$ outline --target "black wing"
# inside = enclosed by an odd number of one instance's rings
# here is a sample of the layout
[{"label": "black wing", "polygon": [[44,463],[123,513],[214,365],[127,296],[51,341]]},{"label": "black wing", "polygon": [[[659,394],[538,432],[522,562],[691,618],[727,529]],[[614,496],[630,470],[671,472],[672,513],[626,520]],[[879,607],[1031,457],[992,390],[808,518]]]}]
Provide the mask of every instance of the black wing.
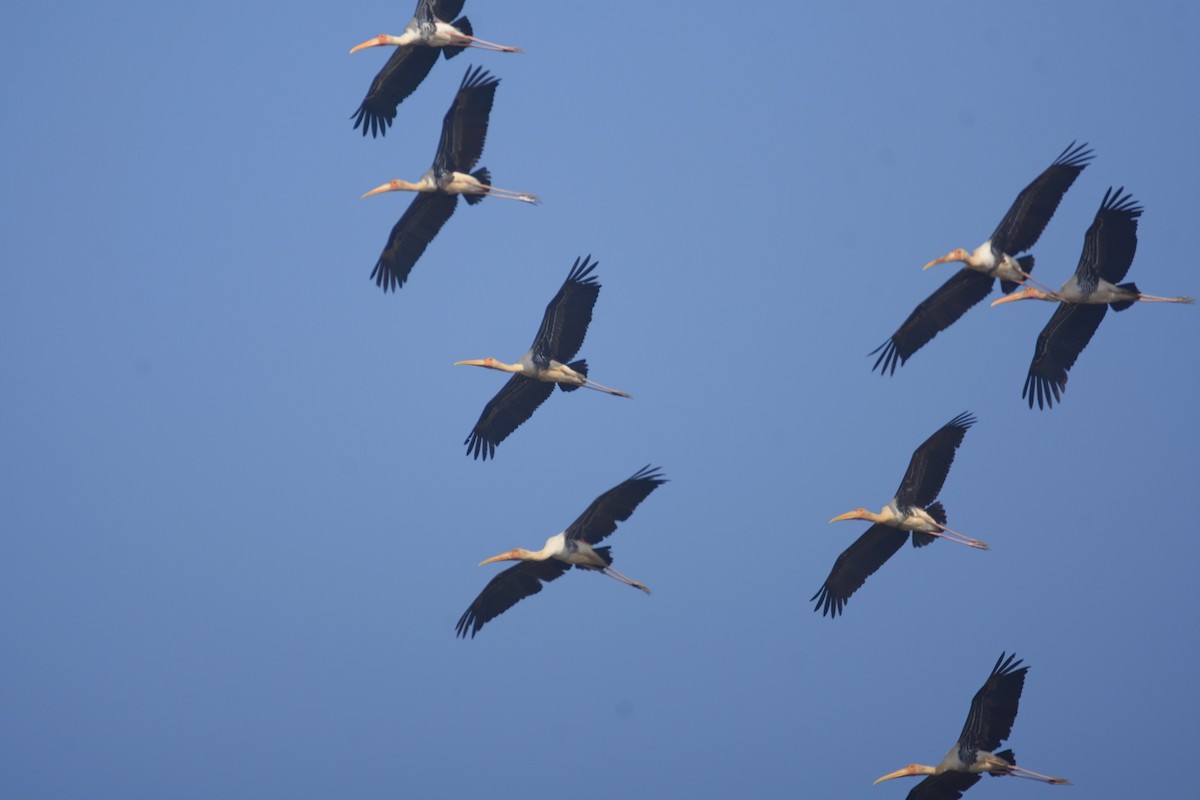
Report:
[{"label": "black wing", "polygon": [[1022,396],[1028,398],[1029,407],[1033,408],[1035,393],[1039,409],[1053,407],[1055,402],[1060,402],[1068,379],[1067,373],[1090,340],[1106,314],[1107,306],[1102,304],[1059,303],[1058,307],[1038,337],[1033,358],[1026,379]]},{"label": "black wing", "polygon": [[1014,723],[1028,667],[1020,667],[1022,661],[1002,653],[987,680],[973,698],[967,719],[959,738],[959,757],[965,765],[974,763],[977,751],[995,752],[1010,733]]},{"label": "black wing", "polygon": [[590,255],[581,260],[577,258],[566,280],[546,308],[542,322],[531,348],[535,362],[543,363],[552,358],[564,364],[575,357],[581,347],[592,318],[593,308],[601,288],[592,272],[599,262],[589,263]]},{"label": "black wing", "polygon": [[396,115],[398,105],[405,99],[423,82],[438,58],[441,48],[412,45],[397,48],[383,67],[376,75],[365,97],[354,115],[354,129],[361,127],[364,138],[370,130],[373,137],[386,134]]},{"label": "black wing", "polygon": [[627,520],[642,501],[660,485],[666,482],[659,468],[647,465],[628,479],[597,497],[589,506],[564,532],[567,540],[582,540],[590,544],[596,544],[615,531],[617,523]]},{"label": "black wing", "polygon": [[457,636],[465,638],[469,631],[471,638],[489,621],[506,611],[521,600],[542,591],[542,582],[553,581],[570,569],[571,564],[553,558],[543,561],[526,561],[510,567],[493,577],[460,618],[456,626]]},{"label": "black wing", "polygon": [[896,500],[902,506],[919,506],[923,508],[933,502],[940,492],[954,459],[955,452],[961,443],[968,428],[978,420],[969,412],[964,412],[945,424],[915,450],[903,479],[896,493]]},{"label": "black wing", "polygon": [[1116,284],[1124,279],[1136,253],[1138,220],[1144,209],[1128,194],[1121,196],[1124,187],[1114,190],[1110,187],[1106,192],[1103,201],[1085,235],[1084,247],[1075,274],[1076,281],[1085,294],[1089,294],[1095,290],[1100,279]]},{"label": "black wing", "polygon": [[385,291],[395,291],[405,283],[411,270],[426,248],[454,212],[457,201],[457,195],[421,192],[411,203],[409,207],[392,229],[388,242],[379,257],[370,277]]},{"label": "black wing", "polygon": [[532,416],[534,412],[553,392],[555,384],[527,378],[521,375],[513,375],[495,396],[488,402],[476,424],[464,443],[468,454],[473,454],[475,459],[494,458],[495,448],[518,427]]},{"label": "black wing", "polygon": [[465,0],[427,0],[422,0],[423,3],[427,3],[432,6],[434,16],[438,19],[448,22],[452,21],[461,13]]},{"label": "black wing", "polygon": [[1094,156],[1086,143],[1077,145],[1073,141],[1047,169],[1022,190],[991,237],[993,247],[1003,253],[1014,255],[1033,247],[1056,210],[1066,192]]},{"label": "black wing", "polygon": [[951,771],[937,775],[929,776],[916,785],[907,795],[906,800],[960,800],[964,792],[971,787],[981,779],[981,775],[963,772]]},{"label": "black wing", "polygon": [[444,118],[441,136],[434,160],[434,171],[449,171],[468,172],[473,168],[482,154],[487,132],[489,117],[499,80],[493,77],[481,67],[469,67],[452,103]]},{"label": "black wing", "polygon": [[874,524],[838,557],[829,575],[821,588],[809,601],[817,601],[814,611],[822,610],[823,615],[835,617],[842,613],[849,599],[875,571],[902,547],[908,535],[905,531],[882,524]]},{"label": "black wing", "polygon": [[980,272],[963,267],[926,299],[919,304],[895,333],[870,355],[882,351],[872,368],[873,372],[882,365],[881,374],[894,374],[895,369],[938,334],[956,321],[970,308],[986,297],[993,287],[994,279]]}]

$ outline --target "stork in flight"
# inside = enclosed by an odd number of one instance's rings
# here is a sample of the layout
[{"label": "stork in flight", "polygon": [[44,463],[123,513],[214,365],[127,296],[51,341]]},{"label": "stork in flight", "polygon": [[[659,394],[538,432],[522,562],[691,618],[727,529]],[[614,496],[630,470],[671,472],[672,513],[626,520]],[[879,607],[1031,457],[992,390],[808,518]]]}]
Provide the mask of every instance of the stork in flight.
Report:
[{"label": "stork in flight", "polygon": [[993,753],[1010,735],[1015,719],[1028,667],[1020,667],[1022,661],[1002,653],[986,682],[974,696],[966,722],[958,740],[938,766],[913,764],[879,778],[875,784],[895,778],[920,775],[928,776],[908,793],[907,800],[959,800],[964,792],[980,780],[981,775],[1022,777],[1057,785],[1070,784],[1068,780],[1036,773],[1016,765],[1015,755],[1011,749]]},{"label": "stork in flight", "polygon": [[1036,299],[1060,302],[1058,307],[1038,337],[1022,394],[1032,409],[1035,399],[1040,410],[1060,401],[1068,379],[1068,372],[1090,340],[1105,316],[1108,306],[1118,313],[1139,302],[1195,303],[1191,297],[1163,297],[1141,293],[1135,283],[1119,283],[1126,276],[1136,252],[1138,220],[1144,209],[1122,187],[1114,191],[1110,186],[1086,234],[1082,253],[1074,274],[1055,294],[1029,287],[992,302],[993,306],[1017,300]]},{"label": "stork in flight", "polygon": [[842,613],[849,599],[877,569],[902,547],[910,531],[914,548],[922,547],[941,537],[983,550],[990,549],[984,542],[956,533],[945,526],[946,516],[942,504],[935,501],[945,481],[957,450],[968,428],[976,422],[976,417],[965,411],[940,428],[916,449],[894,498],[877,514],[862,508],[834,517],[830,522],[857,519],[871,520],[874,524],[839,556],[821,589],[810,599],[823,614],[835,617]]},{"label": "stork in flight", "polygon": [[618,522],[625,522],[644,499],[665,481],[660,469],[646,466],[618,485],[597,497],[578,518],[562,532],[549,538],[542,550],[532,551],[518,548],[481,561],[480,565],[509,560],[521,561],[492,578],[463,614],[456,625],[457,636],[473,638],[484,625],[523,599],[541,591],[543,582],[554,581],[573,567],[599,572],[648,594],[649,588],[612,568],[611,546],[593,547],[615,531]]},{"label": "stork in flight", "polygon": [[464,444],[475,459],[494,457],[496,447],[519,426],[531,417],[534,411],[552,394],[555,384],[565,393],[583,387],[622,397],[632,397],[627,393],[606,387],[589,379],[587,360],[572,361],[582,345],[601,286],[592,272],[599,262],[590,262],[590,255],[581,259],[577,258],[566,279],[546,308],[541,325],[530,348],[516,363],[508,364],[491,357],[455,362],[455,365],[471,365],[512,373],[512,377],[487,404]]},{"label": "stork in flight", "polygon": [[881,369],[881,374],[891,374],[940,332],[947,328],[990,293],[996,279],[1000,278],[1002,290],[1007,293],[1028,280],[1034,263],[1033,256],[1015,257],[1034,245],[1056,210],[1066,192],[1094,156],[1086,144],[1071,143],[1037,178],[1022,190],[990,238],[972,252],[959,248],[925,265],[924,270],[941,263],[961,262],[964,266],[920,304],[888,340],[869,355],[880,353],[871,370]]},{"label": "stork in flight", "polygon": [[394,227],[371,275],[379,287],[386,292],[403,286],[415,264],[430,243],[455,211],[458,195],[463,195],[470,206],[490,196],[536,204],[540,201],[536,196],[491,186],[490,172],[484,167],[468,175],[482,154],[495,92],[500,81],[478,67],[469,67],[450,107],[443,120],[442,133],[432,166],[414,183],[396,179],[367,192],[362,197],[400,190],[416,192],[416,197]]},{"label": "stork in flight", "polygon": [[475,38],[469,20],[465,17],[446,23],[460,13],[465,0],[418,0],[413,16],[400,36],[382,34],[352,48],[350,54],[370,47],[392,45],[398,47],[373,80],[368,92],[353,117],[355,130],[361,127],[363,137],[370,131],[373,136],[385,135],[396,116],[398,105],[420,85],[431,70],[440,53],[448,60],[468,47],[505,52],[522,52],[519,48],[495,44]]}]

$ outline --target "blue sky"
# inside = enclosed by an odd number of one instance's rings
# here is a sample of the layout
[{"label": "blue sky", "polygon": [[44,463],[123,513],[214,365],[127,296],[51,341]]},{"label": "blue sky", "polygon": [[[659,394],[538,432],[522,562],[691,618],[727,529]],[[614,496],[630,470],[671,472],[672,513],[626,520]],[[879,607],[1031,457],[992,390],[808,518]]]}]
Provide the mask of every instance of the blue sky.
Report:
[{"label": "blue sky", "polygon": [[[1048,303],[974,309],[886,380],[871,372],[871,352],[953,268],[919,269],[948,250],[982,243],[1020,190],[1072,140],[1089,141],[1096,153],[1034,249],[1037,277],[1056,286],[1069,277],[1104,189],[1122,184],[1146,207],[1130,278],[1151,294],[1200,294],[1191,246],[1200,178],[1192,4],[1038,3],[778,4],[738,18],[728,3],[660,4],[635,20],[600,4],[472,0],[465,7],[480,37],[525,48],[525,55],[469,54],[436,67],[383,140],[362,139],[348,120],[387,53],[348,48],[383,31],[399,33],[412,9],[403,2],[24,5],[0,31],[3,97],[0,356],[5,376],[0,517],[0,785],[19,798],[609,796],[900,798],[911,786],[870,781],[910,762],[936,763],[958,735],[971,697],[1003,649],[1032,665],[1010,744],[1026,767],[1073,779],[1074,789],[985,779],[969,797],[1128,797],[1142,792],[1149,762],[1158,792],[1182,796],[1196,714],[1197,538],[1189,515],[1200,470],[1195,307],[1147,306],[1108,316],[1074,368],[1062,406],[1031,413],[1019,395]],[[384,296],[367,277],[408,196],[358,197],[390,178],[416,179],[430,164],[445,109],[470,62],[501,77],[483,160],[498,185],[542,195],[543,207],[493,201],[459,209],[398,294]],[[577,256],[591,253],[603,288],[582,354],[596,379],[636,398],[557,393],[484,464],[464,457],[461,443],[504,376],[451,363],[491,355],[511,361],[527,349],[545,306]],[[944,543],[896,554],[831,622],[807,600],[865,523],[826,523],[854,506],[882,507],[923,438],[964,409],[976,414],[941,495],[952,527],[993,545],[987,554]],[[476,562],[514,546],[541,548],[596,496],[650,462],[670,477],[611,538],[618,569],[652,587],[650,598],[593,574],[570,574],[489,624],[472,642],[454,638],[454,622],[497,569]]]}]

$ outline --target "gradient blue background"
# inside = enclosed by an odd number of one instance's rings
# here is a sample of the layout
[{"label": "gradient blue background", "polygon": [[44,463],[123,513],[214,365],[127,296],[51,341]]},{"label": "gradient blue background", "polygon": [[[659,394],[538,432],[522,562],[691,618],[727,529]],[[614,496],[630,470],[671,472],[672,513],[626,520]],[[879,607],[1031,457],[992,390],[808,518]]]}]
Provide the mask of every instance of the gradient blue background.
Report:
[{"label": "gradient blue background", "polygon": [[[870,781],[913,760],[935,764],[959,733],[970,699],[1003,649],[1032,664],[1011,744],[1027,767],[1074,779],[1074,789],[984,779],[971,799],[1188,796],[1197,712],[1197,475],[1197,308],[1143,305],[1107,318],[1075,367],[1062,407],[1031,413],[1019,396],[1036,337],[1052,305],[979,306],[885,380],[866,357],[954,268],[920,271],[926,260],[985,240],[1020,189],[1076,138],[1097,152],[1036,246],[1036,276],[1057,286],[1075,269],[1084,233],[1108,185],[1125,185],[1146,208],[1130,278],[1152,294],[1200,294],[1195,262],[1200,11],[1192,3],[616,4],[471,0],[465,8],[481,37],[526,48],[526,55],[472,54],[438,65],[382,140],[362,139],[348,119],[388,52],[346,53],[352,45],[407,22],[412,2],[20,4],[0,30],[3,153],[0,320],[0,793],[12,798],[779,797],[901,798],[911,785]],[[367,276],[408,196],[357,197],[392,177],[415,179],[429,166],[445,110],[469,62],[501,76],[483,161],[499,185],[542,195],[541,209],[497,201],[460,208],[397,295],[383,296]],[[464,457],[461,442],[504,376],[450,365],[459,358],[520,356],[574,258],[590,252],[604,286],[583,352],[597,380],[635,394],[632,402],[592,393],[556,394],[484,464]],[[919,442],[963,409],[977,413],[942,494],[953,527],[992,543],[989,554],[947,544],[900,551],[831,622],[807,601],[863,523],[826,524],[843,510],[886,503]],[[514,546],[538,548],[599,494],[650,462],[670,478],[612,538],[617,567],[655,590],[650,598],[595,575],[572,573],[462,642],[453,623],[496,570],[475,563]]]}]

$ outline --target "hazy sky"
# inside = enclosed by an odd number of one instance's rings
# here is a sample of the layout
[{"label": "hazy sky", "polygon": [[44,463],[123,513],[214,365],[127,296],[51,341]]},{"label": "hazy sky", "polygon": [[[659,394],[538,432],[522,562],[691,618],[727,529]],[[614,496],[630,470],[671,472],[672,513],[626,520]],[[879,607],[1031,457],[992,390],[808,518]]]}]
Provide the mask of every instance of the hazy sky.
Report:
[{"label": "hazy sky", "polygon": [[[937,763],[959,733],[971,698],[1003,649],[1032,665],[1010,744],[1025,767],[1073,779],[1074,788],[984,779],[968,797],[1071,800],[1190,795],[1200,611],[1194,507],[1199,466],[1197,307],[1143,305],[1107,317],[1074,368],[1061,407],[1030,412],[1020,391],[1049,303],[975,308],[888,379],[871,372],[868,356],[955,267],[919,268],[950,249],[984,242],[1019,191],[1074,139],[1096,151],[1035,248],[1036,276],[1056,286],[1069,277],[1105,188],[1122,184],[1146,207],[1130,279],[1151,294],[1200,294],[1195,256],[1200,11],[1191,3],[824,3],[646,5],[472,0],[464,8],[480,37],[525,48],[525,55],[471,53],[437,65],[383,139],[362,138],[349,120],[388,51],[346,52],[369,36],[403,29],[412,0],[361,3],[19,4],[0,29],[2,167],[0,360],[5,386],[0,438],[0,794],[14,798],[661,798],[798,797],[900,800],[913,782],[870,783],[909,762]],[[397,294],[384,296],[367,277],[408,195],[358,196],[391,178],[416,179],[430,164],[445,111],[469,63],[501,77],[483,160],[498,185],[543,196],[542,208],[492,200],[458,210]],[[518,358],[575,258],[589,253],[603,287],[582,353],[597,380],[635,398],[558,392],[485,463],[465,457],[462,442],[504,375],[450,365],[461,358]],[[941,496],[953,528],[991,543],[986,553],[942,542],[897,553],[831,622],[807,600],[866,523],[826,521],[861,504],[877,511],[892,495],[916,445],[965,410],[976,414]],[[652,587],[652,596],[575,570],[462,642],[453,624],[499,567],[478,561],[516,546],[538,549],[604,491],[649,462],[669,478],[611,538],[617,569]]]}]

